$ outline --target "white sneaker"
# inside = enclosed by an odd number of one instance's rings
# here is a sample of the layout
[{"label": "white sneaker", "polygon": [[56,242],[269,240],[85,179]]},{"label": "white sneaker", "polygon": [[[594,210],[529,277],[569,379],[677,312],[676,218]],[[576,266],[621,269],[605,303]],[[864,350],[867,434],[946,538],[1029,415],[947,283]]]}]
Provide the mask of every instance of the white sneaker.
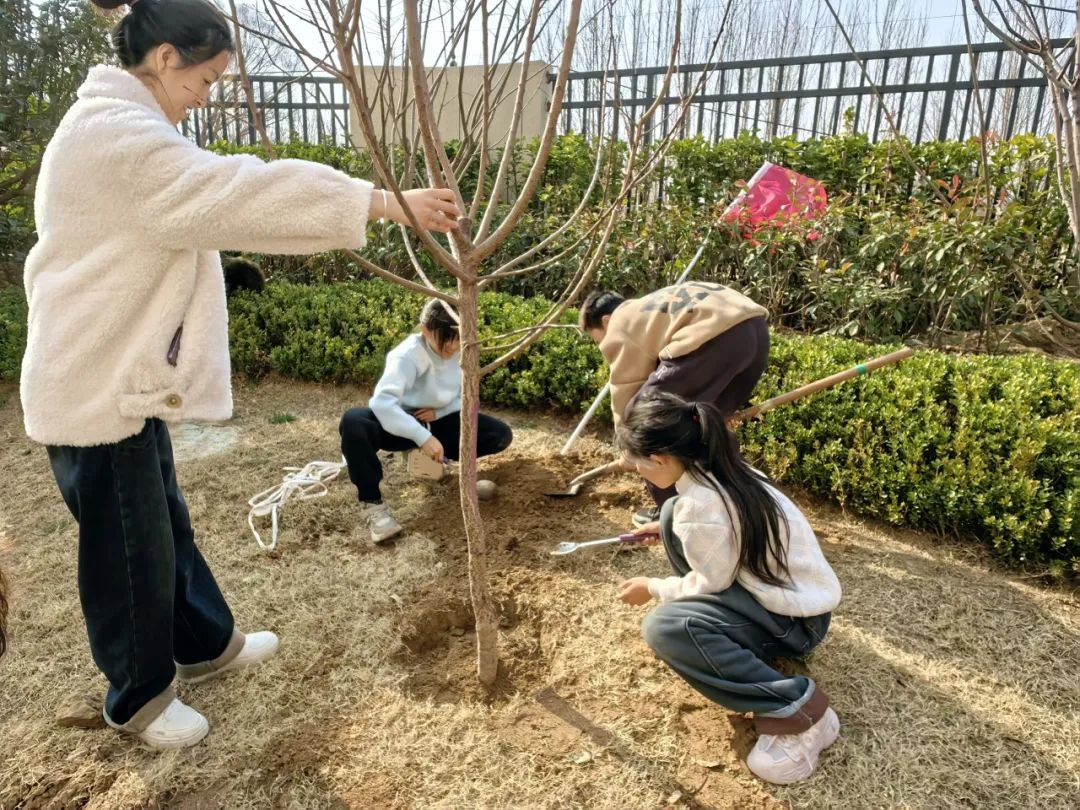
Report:
[{"label": "white sneaker", "polygon": [[402,532],[403,528],[395,519],[389,510],[389,506],[385,503],[371,504],[363,510],[363,515],[370,529],[372,542],[378,544],[386,541],[396,536]]},{"label": "white sneaker", "polygon": [[174,699],[142,732],[130,731],[112,721],[107,714],[103,714],[106,723],[112,727],[134,736],[147,745],[157,749],[174,749],[190,747],[200,742],[209,733],[209,724],[204,716],[178,699]]},{"label": "white sneaker", "polygon": [[761,735],[747,759],[747,763],[751,771],[760,778],[771,783],[783,785],[794,783],[808,778],[816,767],[820,753],[832,744],[837,738],[840,726],[839,720],[832,708],[828,708],[819,721],[802,733],[787,735]]},{"label": "white sneaker", "polygon": [[236,657],[220,668],[203,674],[190,677],[178,676],[180,681],[193,684],[203,682],[220,676],[224,674],[251,666],[266,661],[276,653],[280,645],[280,640],[275,633],[268,631],[262,631],[246,634],[244,646]]}]

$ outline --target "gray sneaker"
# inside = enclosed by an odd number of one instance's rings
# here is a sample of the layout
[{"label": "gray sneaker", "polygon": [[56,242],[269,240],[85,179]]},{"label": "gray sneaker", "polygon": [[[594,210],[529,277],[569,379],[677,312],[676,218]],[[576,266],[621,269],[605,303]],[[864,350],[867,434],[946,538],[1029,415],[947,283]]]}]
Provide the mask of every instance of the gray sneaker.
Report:
[{"label": "gray sneaker", "polygon": [[372,542],[376,544],[382,543],[396,536],[402,532],[403,528],[395,519],[391,513],[387,504],[385,502],[376,504],[369,504],[362,512],[370,530]]},{"label": "gray sneaker", "polygon": [[658,507],[644,508],[636,512],[632,520],[633,524],[637,529],[650,523],[659,520],[661,509]]}]

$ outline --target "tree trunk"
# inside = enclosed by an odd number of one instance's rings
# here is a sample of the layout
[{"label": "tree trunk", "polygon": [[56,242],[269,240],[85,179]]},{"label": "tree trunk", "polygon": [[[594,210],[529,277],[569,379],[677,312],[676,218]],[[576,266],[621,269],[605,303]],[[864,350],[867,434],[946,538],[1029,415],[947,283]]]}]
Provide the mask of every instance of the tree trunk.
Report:
[{"label": "tree trunk", "polygon": [[462,512],[468,547],[468,568],[471,599],[476,625],[478,677],[483,686],[494,684],[498,667],[498,618],[491,598],[487,569],[487,551],[485,533],[478,505],[476,439],[479,405],[479,390],[480,374],[478,336],[478,288],[475,280],[458,280],[461,347],[460,362],[462,377],[459,485]]}]

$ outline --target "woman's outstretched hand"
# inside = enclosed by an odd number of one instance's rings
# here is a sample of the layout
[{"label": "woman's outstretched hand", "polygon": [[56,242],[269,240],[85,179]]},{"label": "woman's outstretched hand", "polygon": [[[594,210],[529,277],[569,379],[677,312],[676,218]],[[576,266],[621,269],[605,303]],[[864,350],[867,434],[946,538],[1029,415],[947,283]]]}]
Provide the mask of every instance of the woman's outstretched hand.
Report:
[{"label": "woman's outstretched hand", "polygon": [[[457,218],[462,215],[455,202],[454,194],[450,189],[440,188],[409,189],[401,193],[420,226],[429,230],[445,233],[458,229]],[[400,224],[408,226],[412,224],[395,195],[388,191],[377,190],[373,192],[372,207],[372,218],[384,217]]]}]

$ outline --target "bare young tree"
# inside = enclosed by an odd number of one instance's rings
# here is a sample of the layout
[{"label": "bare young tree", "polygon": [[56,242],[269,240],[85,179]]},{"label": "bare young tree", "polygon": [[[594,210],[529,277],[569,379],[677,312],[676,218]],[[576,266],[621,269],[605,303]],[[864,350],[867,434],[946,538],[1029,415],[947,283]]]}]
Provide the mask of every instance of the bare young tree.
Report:
[{"label": "bare young tree", "polygon": [[[606,32],[606,43],[592,55],[603,60],[602,97],[612,99],[621,63],[614,15],[634,12],[633,1],[603,0],[586,9],[584,0],[385,0],[368,6],[360,0],[265,0],[277,27],[276,39],[289,45],[306,63],[343,81],[379,185],[397,200],[416,229],[415,238],[401,229],[418,281],[396,275],[351,252],[352,261],[373,274],[447,303],[458,315],[461,339],[462,403],[459,494],[469,553],[469,584],[476,625],[479,681],[488,686],[495,681],[498,663],[497,639],[498,619],[488,583],[486,540],[477,497],[476,423],[481,379],[533,345],[547,329],[555,326],[589,282],[622,215],[627,197],[650,179],[677,133],[677,126],[656,133],[657,110],[665,98],[684,116],[699,82],[687,90],[676,81],[683,27],[683,0],[676,0],[664,61],[668,67],[652,104],[626,108],[604,105],[603,116],[620,116],[621,150],[610,144],[610,126],[599,125],[593,174],[579,205],[566,222],[541,242],[500,265],[493,258],[511,236],[537,192],[556,136],[572,63],[579,52],[579,33],[589,25]],[[511,332],[480,340],[478,292],[506,277],[538,272],[569,255],[581,256],[579,268],[542,319]],[[419,227],[401,192],[418,183],[452,189],[464,216],[446,244]],[[554,24],[560,27],[559,48],[552,56],[554,71],[535,153],[522,160],[524,114],[534,90],[531,72],[545,31]],[[457,284],[451,292],[431,284],[415,251],[422,246]],[[452,158],[445,147],[447,121],[457,123],[459,146]],[[467,78],[456,55],[478,51],[480,63]],[[724,27],[719,24],[703,59],[713,60]],[[464,195],[461,180],[472,170],[478,178],[474,192]],[[426,177],[416,178],[417,160],[422,160]],[[515,187],[510,178],[519,170],[524,177]],[[481,365],[481,351],[495,357]]]},{"label": "bare young tree", "polygon": [[[987,29],[1043,74],[1052,103],[1056,152],[1056,177],[1060,195],[1067,212],[1077,257],[1080,258],[1080,66],[1077,59],[1077,48],[1080,43],[1080,0],[1067,9],[1065,0],[1049,3],[1020,0],[972,0],[973,9]],[[1080,263],[1078,263],[1068,284],[1071,295],[1080,295]],[[1055,48],[1055,40],[1066,23],[1071,30],[1071,37],[1063,47]],[[1080,323],[1071,322],[1054,313],[1058,322],[1079,330]]]}]

